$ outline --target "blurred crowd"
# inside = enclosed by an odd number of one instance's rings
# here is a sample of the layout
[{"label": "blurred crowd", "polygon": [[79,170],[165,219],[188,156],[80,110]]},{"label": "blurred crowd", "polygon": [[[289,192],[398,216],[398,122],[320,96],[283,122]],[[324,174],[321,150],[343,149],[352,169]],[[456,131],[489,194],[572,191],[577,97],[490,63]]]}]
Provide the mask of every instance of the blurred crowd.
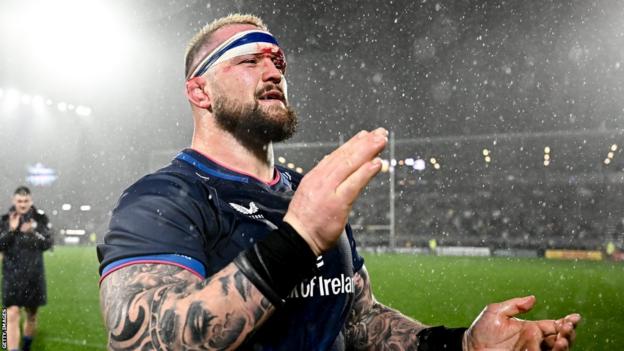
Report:
[{"label": "blurred crowd", "polygon": [[[541,250],[553,248],[578,249],[602,249],[609,241],[622,248],[624,237],[624,186],[615,184],[593,184],[589,185],[567,184],[547,185],[514,183],[510,184],[484,186],[478,189],[465,188],[426,190],[427,186],[409,186],[399,187],[395,201],[395,208],[397,247],[426,246],[429,239],[435,239],[439,245],[460,246],[485,246],[493,249],[504,248],[534,249]],[[378,224],[389,224],[389,194],[381,189],[369,192],[352,217],[351,222],[363,232],[361,239],[364,245],[383,245],[388,243],[388,229]]]}]

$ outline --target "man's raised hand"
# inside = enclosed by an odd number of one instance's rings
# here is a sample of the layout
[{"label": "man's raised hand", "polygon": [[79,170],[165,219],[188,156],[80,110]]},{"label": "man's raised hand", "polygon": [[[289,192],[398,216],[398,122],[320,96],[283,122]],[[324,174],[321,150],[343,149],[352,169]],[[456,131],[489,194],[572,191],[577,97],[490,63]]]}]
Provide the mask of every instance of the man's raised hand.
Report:
[{"label": "man's raised hand", "polygon": [[304,177],[291,201],[287,212],[284,218],[304,239],[310,246],[314,253],[318,255],[332,247],[339,237],[345,226],[353,204],[362,190],[368,183],[381,169],[381,160],[376,156],[386,147],[388,133],[385,129],[379,128],[371,132],[362,131],[327,156]]}]

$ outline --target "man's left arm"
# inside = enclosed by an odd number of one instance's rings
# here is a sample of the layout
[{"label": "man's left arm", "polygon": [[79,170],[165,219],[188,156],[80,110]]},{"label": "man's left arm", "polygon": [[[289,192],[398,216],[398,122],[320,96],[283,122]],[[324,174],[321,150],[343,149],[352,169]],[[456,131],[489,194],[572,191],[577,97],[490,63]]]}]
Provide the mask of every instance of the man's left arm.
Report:
[{"label": "man's left arm", "polygon": [[531,321],[519,319],[515,315],[526,312],[532,308],[535,302],[534,296],[513,299],[488,305],[475,320],[469,328],[448,329],[442,326],[430,327],[408,317],[380,303],[374,299],[368,274],[363,265],[360,270],[354,274],[354,304],[344,330],[347,349],[358,350],[468,350],[490,349],[497,350],[543,350],[564,351],[570,348],[575,338],[575,328],[581,320],[580,314],[572,314],[557,320],[545,320]]},{"label": "man's left arm", "polygon": [[355,273],[353,278],[355,294],[353,308],[346,324],[344,333],[348,349],[361,350],[416,350],[418,338],[417,334],[428,327],[420,322],[412,319],[391,308],[384,305],[375,300],[372,291],[368,273],[363,265],[360,270]]}]

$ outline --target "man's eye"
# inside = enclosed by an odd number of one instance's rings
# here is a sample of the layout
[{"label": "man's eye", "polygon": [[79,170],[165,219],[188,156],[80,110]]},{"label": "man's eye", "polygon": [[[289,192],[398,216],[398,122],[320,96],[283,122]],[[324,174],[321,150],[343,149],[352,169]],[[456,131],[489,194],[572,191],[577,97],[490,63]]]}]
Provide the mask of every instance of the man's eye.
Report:
[{"label": "man's eye", "polygon": [[254,64],[258,61],[256,59],[252,58],[248,59],[245,59],[240,62],[241,63],[247,63]]}]

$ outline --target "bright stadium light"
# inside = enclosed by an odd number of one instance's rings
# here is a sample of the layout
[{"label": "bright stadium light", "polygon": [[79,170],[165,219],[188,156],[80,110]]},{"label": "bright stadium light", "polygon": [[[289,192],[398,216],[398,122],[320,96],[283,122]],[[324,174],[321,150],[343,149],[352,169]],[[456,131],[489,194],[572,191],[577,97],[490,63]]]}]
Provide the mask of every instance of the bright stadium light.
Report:
[{"label": "bright stadium light", "polygon": [[486,147],[482,152],[483,156],[487,156],[491,153],[490,152]]},{"label": "bright stadium light", "polygon": [[92,110],[88,107],[80,105],[81,106],[77,106],[75,111],[77,115],[86,117],[87,116],[91,115]]},{"label": "bright stadium light", "polygon": [[611,163],[611,159],[607,158],[604,160],[604,164],[607,165],[609,165]]},{"label": "bright stadium light", "polygon": [[303,173],[303,169],[300,167],[298,167],[294,170],[297,170],[295,171],[301,174]]},{"label": "bright stadium light", "polygon": [[614,153],[613,152],[609,152],[607,157],[610,159],[613,159],[614,155]]},{"label": "bright stadium light", "polygon": [[286,159],[282,156],[281,156],[279,157],[278,158],[278,162],[282,164],[286,163]]},{"label": "bright stadium light", "polygon": [[68,203],[64,204],[63,204],[61,208],[62,208],[63,211],[67,211],[71,210],[72,207],[71,204],[66,204]]},{"label": "bright stadium light", "polygon": [[294,163],[288,163],[287,166],[289,169],[294,169],[295,167]]},{"label": "bright stadium light", "polygon": [[616,144],[612,144],[610,149],[612,149],[610,150],[614,152],[618,149],[618,145]]},{"label": "bright stadium light", "polygon": [[26,105],[30,104],[32,100],[31,96],[27,94],[23,94],[21,98],[21,103],[25,105]]},{"label": "bright stadium light", "polygon": [[130,56],[131,42],[129,33],[133,32],[124,25],[129,21],[122,16],[119,6],[120,3],[101,0],[82,1],[78,0],[59,0],[55,1],[32,1],[14,2],[13,6],[7,6],[0,19],[4,22],[2,26],[7,33],[12,33],[7,50],[20,57],[21,63],[29,67],[34,74],[69,83],[78,83],[87,84],[97,79],[103,79],[115,76],[111,73],[118,72],[120,64]]},{"label": "bright stadium light", "polygon": [[80,207],[80,211],[89,211],[91,210],[91,206],[89,205],[81,205]]},{"label": "bright stadium light", "polygon": [[418,171],[422,171],[425,170],[426,166],[426,162],[422,159],[416,159],[414,163],[413,168]]},{"label": "bright stadium light", "polygon": [[551,148],[548,146],[547,145],[544,149],[544,153],[547,154],[549,154],[551,152]]},{"label": "bright stadium light", "polygon": [[4,112],[9,112],[14,110],[18,107],[20,100],[20,95],[18,91],[14,89],[9,89],[6,93],[2,106]]}]

